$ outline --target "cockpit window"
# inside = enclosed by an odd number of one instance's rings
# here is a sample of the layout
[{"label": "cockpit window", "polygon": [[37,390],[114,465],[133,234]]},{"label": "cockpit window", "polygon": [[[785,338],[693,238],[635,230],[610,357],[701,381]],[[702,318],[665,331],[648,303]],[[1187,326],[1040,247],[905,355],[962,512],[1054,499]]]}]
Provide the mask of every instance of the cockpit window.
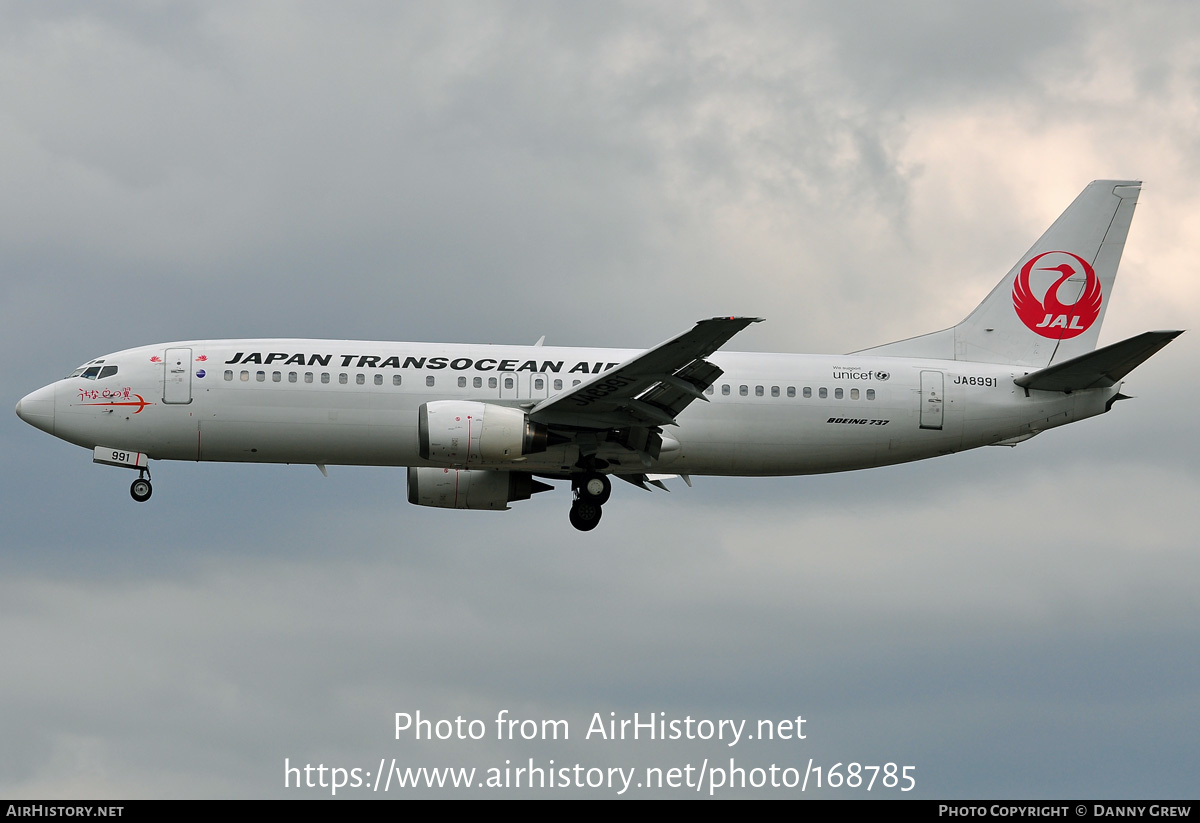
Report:
[{"label": "cockpit window", "polygon": [[118,367],[114,365],[103,366],[105,359],[96,359],[89,362],[77,368],[68,375],[67,379],[78,377],[85,379],[100,379],[109,377],[117,374]]}]

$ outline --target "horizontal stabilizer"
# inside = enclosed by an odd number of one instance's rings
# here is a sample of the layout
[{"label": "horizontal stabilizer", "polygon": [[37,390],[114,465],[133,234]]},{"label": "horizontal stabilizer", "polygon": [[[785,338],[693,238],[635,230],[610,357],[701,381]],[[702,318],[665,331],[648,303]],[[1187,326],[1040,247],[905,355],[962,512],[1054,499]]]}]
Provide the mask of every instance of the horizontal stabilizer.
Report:
[{"label": "horizontal stabilizer", "polygon": [[1181,334],[1182,330],[1150,331],[1023,376],[1015,379],[1017,385],[1027,389],[1067,392],[1086,389],[1111,387]]},{"label": "horizontal stabilizer", "polygon": [[1041,432],[1036,431],[1032,431],[1013,437],[987,445],[998,446],[1014,447],[1020,443],[1032,438]]}]

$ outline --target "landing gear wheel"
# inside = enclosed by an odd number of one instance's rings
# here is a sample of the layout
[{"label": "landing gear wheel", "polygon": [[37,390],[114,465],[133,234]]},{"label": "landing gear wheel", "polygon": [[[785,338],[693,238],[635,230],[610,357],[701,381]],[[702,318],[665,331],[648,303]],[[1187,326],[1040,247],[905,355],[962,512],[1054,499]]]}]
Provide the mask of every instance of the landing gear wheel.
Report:
[{"label": "landing gear wheel", "polygon": [[573,504],[570,510],[570,522],[577,529],[581,531],[590,531],[598,525],[602,514],[602,510],[600,505],[581,499]]},{"label": "landing gear wheel", "polygon": [[585,500],[600,506],[607,502],[611,494],[611,482],[607,476],[600,474],[586,474],[577,486],[578,495],[580,500]]},{"label": "landing gear wheel", "polygon": [[138,478],[131,483],[130,492],[133,499],[138,502],[145,502],[151,497],[152,491],[152,486],[150,480],[143,478]]}]

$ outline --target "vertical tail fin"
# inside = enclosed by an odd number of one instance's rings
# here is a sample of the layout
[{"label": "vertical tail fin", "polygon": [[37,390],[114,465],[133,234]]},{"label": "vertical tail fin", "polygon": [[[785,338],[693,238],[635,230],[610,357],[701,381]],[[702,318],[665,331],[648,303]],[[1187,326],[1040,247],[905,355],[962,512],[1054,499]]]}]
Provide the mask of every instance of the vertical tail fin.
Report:
[{"label": "vertical tail fin", "polygon": [[1091,182],[973,312],[954,328],[863,351],[879,355],[923,357],[1015,364],[1042,367],[1094,350],[1140,190],[1140,181],[1103,180]]}]

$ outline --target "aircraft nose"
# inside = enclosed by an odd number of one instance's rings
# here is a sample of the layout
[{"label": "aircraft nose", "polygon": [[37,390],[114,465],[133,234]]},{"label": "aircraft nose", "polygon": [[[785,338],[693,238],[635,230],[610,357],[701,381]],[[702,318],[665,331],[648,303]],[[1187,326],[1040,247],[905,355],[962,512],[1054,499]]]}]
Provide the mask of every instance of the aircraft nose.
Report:
[{"label": "aircraft nose", "polygon": [[54,434],[54,386],[50,385],[39,389],[23,397],[16,405],[16,414],[27,423],[50,434]]}]

